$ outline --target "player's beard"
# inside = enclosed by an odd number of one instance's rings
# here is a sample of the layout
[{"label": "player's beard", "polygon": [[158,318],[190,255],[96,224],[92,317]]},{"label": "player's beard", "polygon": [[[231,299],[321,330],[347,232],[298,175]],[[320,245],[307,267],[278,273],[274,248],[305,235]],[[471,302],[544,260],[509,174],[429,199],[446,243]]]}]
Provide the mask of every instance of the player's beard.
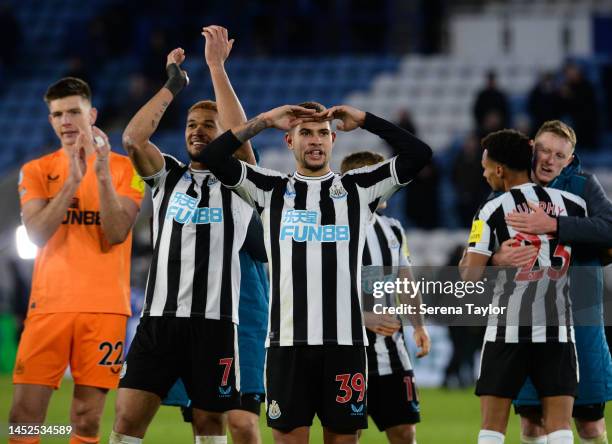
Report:
[{"label": "player's beard", "polygon": [[317,172],[324,170],[328,167],[328,162],[327,155],[323,153],[323,158],[321,162],[319,163],[313,163],[309,162],[305,154],[302,163],[304,167],[314,173]]},{"label": "player's beard", "polygon": [[189,149],[187,149],[188,154],[191,160],[191,161],[196,162],[203,163],[202,157],[204,152],[207,148],[208,144],[207,144],[200,149],[196,151],[195,152]]}]

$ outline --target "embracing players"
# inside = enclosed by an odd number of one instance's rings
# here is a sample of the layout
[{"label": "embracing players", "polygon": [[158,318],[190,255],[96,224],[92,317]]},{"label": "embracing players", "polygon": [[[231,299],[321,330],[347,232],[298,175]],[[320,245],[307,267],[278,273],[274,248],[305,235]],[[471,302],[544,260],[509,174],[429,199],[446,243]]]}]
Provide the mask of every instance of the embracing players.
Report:
[{"label": "embracing players", "polygon": [[[561,215],[555,218],[548,215],[540,208],[534,207],[532,212],[514,213],[508,216],[508,223],[519,231],[535,235],[551,234],[557,236],[562,243],[573,245],[572,262],[570,272],[572,283],[570,291],[576,319],[575,333],[580,375],[577,398],[574,403],[573,414],[578,434],[585,443],[596,444],[607,444],[607,437],[604,416],[605,403],[612,398],[612,363],[603,327],[603,280],[600,257],[601,250],[612,247],[612,205],[595,176],[582,170],[578,156],[575,152],[576,136],[572,128],[557,120],[544,123],[539,129],[534,140],[534,159],[532,177],[539,185],[565,190],[582,197],[587,205],[588,217],[582,218]],[[521,391],[516,402],[516,410],[521,416],[522,435],[521,439],[523,444],[544,444],[546,439],[542,423],[542,413],[537,394],[532,384],[528,382]],[[495,265],[518,266],[525,256],[525,247],[514,248],[504,244],[492,258]]]},{"label": "embracing players", "polygon": [[483,174],[492,189],[505,193],[484,203],[474,219],[468,249],[460,264],[464,267],[461,271],[464,280],[476,280],[481,278],[484,268],[500,244],[510,239],[533,246],[538,252],[532,261],[518,270],[508,269],[499,272],[492,302],[495,306],[508,307],[503,314],[490,318],[486,331],[476,392],[481,401],[482,425],[478,440],[479,444],[494,444],[503,443],[511,403],[528,377],[532,380],[542,404],[543,422],[548,444],[572,443],[573,439],[570,422],[573,402],[577,390],[578,375],[569,289],[568,270],[573,250],[551,235],[536,236],[523,233],[512,228],[506,221],[506,216],[516,210],[524,212],[530,210],[530,204],[542,206],[553,216],[564,214],[577,217],[585,217],[586,205],[583,199],[570,193],[540,186],[530,182],[532,154],[529,138],[514,130],[503,130],[489,135],[483,139]]}]

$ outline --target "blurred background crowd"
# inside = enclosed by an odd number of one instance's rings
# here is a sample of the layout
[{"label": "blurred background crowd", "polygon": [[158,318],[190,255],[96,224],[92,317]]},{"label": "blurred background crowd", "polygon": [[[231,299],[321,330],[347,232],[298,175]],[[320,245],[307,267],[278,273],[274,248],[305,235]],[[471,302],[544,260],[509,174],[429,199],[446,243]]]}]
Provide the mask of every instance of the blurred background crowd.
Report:
[{"label": "blurred background crowd", "polygon": [[[3,208],[0,238],[0,372],[11,371],[15,332],[26,309],[31,261],[20,259],[15,246],[15,231],[20,222],[16,187],[18,171],[22,163],[58,148],[57,141],[47,121],[47,110],[42,97],[49,83],[68,75],[80,77],[90,83],[99,113],[98,126],[109,134],[115,150],[122,153],[119,137],[134,112],[164,83],[166,53],[178,46],[185,48],[191,84],[166,113],[153,140],[163,150],[185,161],[184,120],[189,104],[213,95],[203,56],[202,25],[215,24],[225,25],[236,42],[226,68],[249,117],[280,104],[316,100],[328,106],[345,102],[391,119],[423,138],[434,150],[434,160],[404,192],[393,197],[388,212],[406,225],[415,265],[454,265],[475,211],[489,191],[482,175],[480,137],[492,131],[512,126],[532,135],[545,120],[561,119],[573,126],[578,136],[577,151],[586,170],[596,173],[610,197],[612,184],[612,0],[524,0],[502,1],[468,0],[282,0],[212,0],[205,2],[190,0],[94,0],[83,3],[77,0],[13,0],[0,3],[0,135],[0,191]],[[450,354],[452,334],[441,328],[431,334],[444,344],[434,349],[427,365],[432,384],[469,385],[477,342]],[[134,238],[133,286],[136,315],[150,256],[149,229],[150,203],[144,205]],[[253,139],[263,166],[290,171],[293,163],[280,134],[269,130]],[[377,137],[361,131],[339,135],[335,150],[335,167],[344,155],[358,149],[374,149],[392,155]]]}]

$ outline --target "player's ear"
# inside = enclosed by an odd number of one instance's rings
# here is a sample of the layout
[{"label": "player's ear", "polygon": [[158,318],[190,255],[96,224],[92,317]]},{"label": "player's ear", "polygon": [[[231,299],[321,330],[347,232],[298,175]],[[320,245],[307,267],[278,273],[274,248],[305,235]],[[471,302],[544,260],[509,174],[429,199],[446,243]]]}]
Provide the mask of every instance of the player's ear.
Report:
[{"label": "player's ear", "polygon": [[499,178],[503,178],[504,176],[504,169],[503,165],[498,165],[500,164],[496,165],[496,174]]},{"label": "player's ear", "polygon": [[97,109],[93,107],[92,107],[89,112],[90,116],[90,125],[94,125],[97,119]]},{"label": "player's ear", "polygon": [[331,132],[332,143],[334,143],[336,138],[337,133],[334,131]]},{"label": "player's ear", "polygon": [[285,133],[285,141],[289,150],[293,150],[293,143],[292,130],[289,130],[289,131]]}]

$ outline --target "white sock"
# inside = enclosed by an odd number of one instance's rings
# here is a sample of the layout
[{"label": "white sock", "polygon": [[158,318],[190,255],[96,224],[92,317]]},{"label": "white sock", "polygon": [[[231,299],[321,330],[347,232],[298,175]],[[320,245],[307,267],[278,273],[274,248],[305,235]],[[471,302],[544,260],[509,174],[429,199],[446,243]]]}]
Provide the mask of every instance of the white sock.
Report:
[{"label": "white sock", "polygon": [[227,444],[227,436],[225,435],[216,435],[214,436],[196,436],[195,439],[195,444]]},{"label": "white sock", "polygon": [[478,437],[478,444],[504,444],[504,434],[495,431],[487,430],[480,430]]},{"label": "white sock", "polygon": [[583,439],[585,438],[580,438],[580,443],[583,444],[608,444],[607,433],[608,432],[604,431],[603,434],[595,438]]},{"label": "white sock", "polygon": [[109,440],[109,444],[142,444],[142,439],[140,438],[130,436],[117,433],[114,431],[112,431]]},{"label": "white sock", "polygon": [[528,437],[522,434],[521,433],[520,443],[523,444],[547,444],[547,439],[546,435],[537,437]]},{"label": "white sock", "polygon": [[571,430],[564,429],[566,430],[558,430],[547,435],[547,444],[574,444],[573,434]]}]

